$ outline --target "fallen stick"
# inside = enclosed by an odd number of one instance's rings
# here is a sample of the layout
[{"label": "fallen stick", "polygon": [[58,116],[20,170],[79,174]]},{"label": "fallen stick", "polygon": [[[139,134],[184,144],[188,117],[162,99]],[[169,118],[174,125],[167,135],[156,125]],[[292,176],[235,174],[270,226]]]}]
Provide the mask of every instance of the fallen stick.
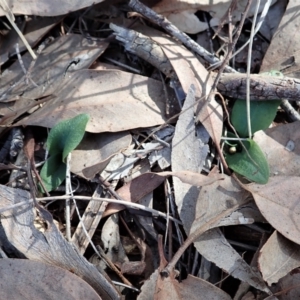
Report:
[{"label": "fallen stick", "polygon": [[[252,74],[254,75],[250,75],[250,100],[279,100],[284,99],[292,101],[298,101],[300,98],[300,79],[286,77],[282,78],[274,77],[270,76],[260,75]],[[219,92],[225,96],[244,99],[246,98],[246,82],[247,74],[236,74],[228,73],[222,75],[219,82],[217,87]]]}]

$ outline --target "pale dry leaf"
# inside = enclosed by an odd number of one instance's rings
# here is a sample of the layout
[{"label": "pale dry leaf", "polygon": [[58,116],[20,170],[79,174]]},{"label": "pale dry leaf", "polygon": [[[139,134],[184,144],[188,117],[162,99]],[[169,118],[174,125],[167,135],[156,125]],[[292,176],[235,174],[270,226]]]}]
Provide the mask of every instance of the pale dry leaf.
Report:
[{"label": "pale dry leaf", "polygon": [[[154,6],[153,10],[165,16],[176,26],[181,30],[185,32],[194,34],[207,29],[211,26],[219,26],[220,21],[227,11],[232,1],[230,0],[213,0],[215,1],[207,0],[163,0]],[[234,23],[240,21],[242,15],[248,0],[237,0],[237,5],[232,13],[232,19]],[[212,18],[209,22],[210,23],[202,22],[195,16],[195,13],[200,10],[209,12]],[[253,1],[248,12],[248,16],[252,16],[254,14],[257,2]],[[262,11],[265,3],[261,0],[259,10]],[[277,0],[272,1],[274,4]]]},{"label": "pale dry leaf", "polygon": [[[114,263],[120,266],[125,262],[128,262],[129,260],[126,254],[120,238],[119,227],[119,218],[117,214],[115,214],[107,218],[102,228],[101,234],[101,238],[103,245],[103,249],[107,257]],[[108,265],[102,260],[100,260],[99,264],[104,271]]]},{"label": "pale dry leaf", "polygon": [[[204,228],[210,229],[216,227],[233,225],[253,222],[255,216],[248,207],[251,206],[251,198],[250,193],[241,188],[239,184],[231,177],[224,175],[224,180],[214,182],[209,186],[202,187],[197,200],[194,210],[190,212],[190,219],[184,220],[184,227],[188,229],[189,236],[198,232],[203,232],[193,243],[196,248],[207,260],[211,261],[234,277],[246,282],[255,287],[266,292],[270,292],[260,276],[261,275],[255,273],[251,268],[231,246],[226,240],[221,232],[217,229],[210,230],[203,234]],[[217,172],[215,168],[208,177],[214,177]]]},{"label": "pale dry leaf", "polygon": [[263,22],[259,31],[267,40],[271,41],[271,40],[274,35],[276,31],[285,12],[288,1],[289,0],[280,0],[270,7],[268,12]]},{"label": "pale dry leaf", "polygon": [[[172,168],[173,172],[181,172],[184,170],[191,175],[189,178],[193,179],[193,173],[200,177],[203,177],[200,173],[204,164],[208,149],[207,142],[208,142],[205,137],[203,142],[200,137],[196,137],[196,127],[194,121],[194,109],[189,109],[179,116],[175,130],[175,133],[172,142],[172,153],[171,157],[172,161]],[[185,226],[185,219],[187,223],[191,219],[190,212],[192,212],[196,204],[196,200],[199,192],[198,186],[200,186],[199,182],[194,186],[190,183],[183,182],[174,176],[173,180],[175,199],[180,217],[183,222],[185,230],[188,232]],[[193,104],[195,100],[195,92],[191,85],[191,88],[183,106],[183,110],[187,108]]]},{"label": "pale dry leaf", "polygon": [[[172,142],[172,153],[171,157],[172,161],[172,168],[173,172],[179,172],[184,170],[200,173],[205,160],[201,160],[201,152],[200,141],[196,136],[196,132],[194,120],[194,109],[190,109],[179,116],[175,129],[175,133]],[[175,200],[181,216],[181,209],[184,205],[183,199],[191,185],[182,184],[182,182],[175,177],[173,183],[174,184]],[[186,92],[188,92],[183,108],[184,110],[195,103],[195,93],[200,93],[199,88],[193,85],[192,84]],[[197,189],[196,187],[191,189]]]},{"label": "pale dry leaf", "polygon": [[300,177],[292,176],[277,176],[275,177],[271,177],[266,185],[254,184],[245,185],[245,188],[251,192],[260,211],[267,221],[278,231],[288,239],[300,245],[300,206],[299,193]]},{"label": "pale dry leaf", "polygon": [[207,260],[212,262],[225,271],[233,277],[245,282],[258,289],[264,291],[268,293],[270,292],[259,273],[254,271],[245,261],[239,254],[228,242],[221,231],[217,228],[210,230],[206,232],[197,239],[194,243],[194,245],[199,253],[204,256]]},{"label": "pale dry leaf", "polygon": [[[58,23],[62,20],[62,17],[36,18],[29,17],[26,21],[26,25],[24,29],[23,33],[28,43],[33,48],[45,35],[50,30]],[[3,36],[1,40],[2,41],[0,49],[0,66],[4,63],[12,56],[16,54],[15,46],[17,42],[19,45],[19,50],[21,54],[26,48],[24,44],[17,34],[15,30],[11,29],[8,34]]]},{"label": "pale dry leaf", "polygon": [[[220,226],[224,220],[234,212],[237,212],[244,206],[251,202],[251,196],[249,192],[244,190],[233,178],[223,174],[222,176],[223,180],[216,180],[211,185],[203,186],[199,194],[193,214],[190,217],[185,225],[188,229],[187,233],[192,234],[204,225],[211,222],[211,228]],[[209,178],[216,179],[220,177],[220,175],[216,169],[213,169],[208,177]],[[234,224],[237,220],[231,219],[234,220]]]},{"label": "pale dry leaf", "polygon": [[[103,0],[85,0],[77,1],[69,0],[67,1],[53,0],[50,2],[47,0],[36,0],[31,1],[29,6],[28,1],[24,0],[3,0],[7,2],[9,7],[14,14],[32,15],[43,16],[53,16],[66,14],[95,4],[103,2]],[[4,11],[0,8],[0,16],[4,16]]]},{"label": "pale dry leaf", "polygon": [[145,173],[147,173],[151,171],[150,169],[150,165],[148,159],[146,157],[139,160],[130,171],[129,175],[124,178],[124,183],[128,183],[129,182],[135,178]]},{"label": "pale dry leaf", "polygon": [[110,161],[107,165],[105,169],[101,172],[101,175],[106,181],[113,180],[121,179],[129,175],[129,174],[133,168],[135,163],[141,159],[135,155],[127,156],[126,154],[122,153],[118,153],[118,154],[112,157]]},{"label": "pale dry leaf", "polygon": [[[29,204],[1,213],[1,223],[5,231],[7,238],[11,244],[28,258],[37,261],[47,263],[69,270],[83,279],[91,285],[104,300],[119,299],[119,295],[110,281],[105,277],[92,265],[69,243],[64,238],[53,222],[51,214],[46,211],[42,212],[47,216],[47,230],[43,233],[37,230],[34,226],[35,215],[32,204]],[[0,185],[1,202],[0,207],[3,208],[21,202],[28,202],[31,197],[27,191],[15,189]],[[34,240],[34,247],[31,241]]]},{"label": "pale dry leaf", "polygon": [[290,0],[286,8],[285,13],[276,31],[266,54],[265,55],[261,68],[262,72],[274,70],[281,71],[287,76],[292,77],[299,78],[300,72],[300,68],[299,64],[300,58],[300,42],[298,38],[297,39],[300,23],[300,17],[298,13],[299,6],[299,2],[296,0]]},{"label": "pale dry leaf", "polygon": [[260,255],[258,261],[260,270],[264,279],[270,286],[274,283],[277,283],[279,279],[283,278],[285,276],[294,269],[298,268],[300,265],[300,246],[294,243],[287,239],[279,233],[275,231],[264,245],[260,252]]},{"label": "pale dry leaf", "polygon": [[81,113],[89,114],[90,118],[86,128],[87,132],[113,132],[122,131],[134,128],[145,127],[149,127],[162,124],[168,119],[165,116],[165,99],[161,82],[149,78],[116,70],[110,71],[80,70],[68,74],[63,81],[60,91],[56,93],[56,98],[46,104],[41,108],[28,117],[21,120],[17,125],[35,125],[47,127],[52,127],[59,121],[71,118]]},{"label": "pale dry leaf", "polygon": [[157,173],[157,175],[162,176],[174,176],[176,177],[183,183],[198,187],[210,185],[220,180],[224,180],[226,178],[221,174],[219,174],[214,177],[209,177],[205,175],[198,173],[190,171],[183,170],[181,171],[176,171],[174,172],[168,171]]},{"label": "pale dry leaf", "polygon": [[[300,133],[298,129],[300,124],[300,121],[291,123],[278,125],[278,126],[262,131],[255,132],[254,139],[260,147],[266,156],[269,165],[270,171],[271,176],[283,175],[290,176],[300,176]],[[291,149],[288,144],[292,144],[293,146]]]},{"label": "pale dry leaf", "polygon": [[[49,95],[53,93],[59,93],[59,88],[65,85],[65,77],[72,71],[88,68],[104,51],[107,47],[108,43],[95,41],[91,43],[81,35],[71,34],[57,38],[46,47],[38,57],[33,68],[30,72],[30,79],[27,83],[21,70],[20,63],[17,61],[1,75],[0,92],[1,100],[7,100],[14,99],[21,96],[22,98],[37,99],[40,97]],[[25,69],[28,70],[32,60],[30,54],[26,53],[22,58]]]},{"label": "pale dry leaf", "polygon": [[0,274],[1,280],[0,287],[0,299],[55,299],[78,300],[86,298],[88,299],[99,300],[101,299],[93,289],[87,283],[77,276],[66,270],[59,267],[44,263],[26,259],[0,259]]},{"label": "pale dry leaf", "polygon": [[[162,170],[166,169],[166,168],[170,167],[171,163],[171,148],[167,147],[163,147],[165,148],[158,150],[154,150],[148,157],[151,168],[157,161],[157,163]],[[161,146],[161,143],[158,143],[156,144]]]},{"label": "pale dry leaf", "polygon": [[109,162],[112,156],[125,149],[130,145],[132,138],[129,132],[123,131],[125,132],[111,133],[102,133],[98,134],[86,133],[83,139],[80,144],[72,153],[72,157],[70,166],[71,172],[88,179],[92,178],[97,173],[101,173]]}]

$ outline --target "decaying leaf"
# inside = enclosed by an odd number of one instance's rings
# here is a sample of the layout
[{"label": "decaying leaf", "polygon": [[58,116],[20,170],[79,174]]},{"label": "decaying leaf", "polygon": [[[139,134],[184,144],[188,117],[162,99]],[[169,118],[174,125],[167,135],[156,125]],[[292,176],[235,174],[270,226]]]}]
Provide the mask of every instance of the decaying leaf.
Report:
[{"label": "decaying leaf", "polygon": [[32,260],[18,259],[0,259],[0,274],[1,278],[0,299],[62,299],[71,300],[88,298],[87,299],[99,300],[101,299],[93,289],[84,281],[70,272],[57,266],[52,266],[48,264]]},{"label": "decaying leaf", "polygon": [[[169,59],[179,79],[185,93],[187,94],[191,84],[194,84],[194,101],[185,106],[185,109],[195,104],[196,114],[196,121],[200,121],[208,132],[216,145],[219,145],[223,126],[223,112],[221,107],[215,100],[213,95],[210,99],[207,99],[212,87],[213,81],[209,73],[199,61],[194,54],[193,54],[181,45],[161,34],[159,35],[155,32],[150,31],[149,33],[152,39],[159,43],[166,55]],[[198,100],[198,104],[194,102]]]},{"label": "decaying leaf", "polygon": [[[157,187],[169,176],[174,176],[180,178],[184,182],[188,183],[189,185],[194,184],[198,186],[209,185],[215,182],[223,179],[223,176],[216,175],[215,179],[207,176],[200,174],[187,171],[179,171],[177,172],[145,173],[135,178],[126,185],[125,185],[118,190],[117,191],[118,194],[123,200],[133,202],[137,202],[145,196],[151,192]],[[110,215],[110,214],[118,212],[120,210],[124,209],[123,205],[112,203],[110,203],[105,211],[104,216]]]},{"label": "decaying leaf", "polygon": [[265,281],[270,285],[277,282],[291,271],[294,269],[299,268],[300,264],[300,246],[294,243],[287,239],[279,233],[275,231],[268,240],[261,250],[258,262],[259,262],[259,268]]}]

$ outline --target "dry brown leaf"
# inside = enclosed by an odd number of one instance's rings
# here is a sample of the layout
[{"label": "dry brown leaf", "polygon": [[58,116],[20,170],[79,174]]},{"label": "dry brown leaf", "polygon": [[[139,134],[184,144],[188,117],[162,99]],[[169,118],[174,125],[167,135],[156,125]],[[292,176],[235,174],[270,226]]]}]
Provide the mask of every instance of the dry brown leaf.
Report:
[{"label": "dry brown leaf", "polygon": [[161,272],[167,264],[164,254],[162,243],[162,236],[159,236],[158,243],[158,251],[160,259],[160,265],[158,269],[151,276],[146,282],[143,286],[140,294],[137,300],[155,299],[153,300],[168,299],[176,300],[185,299],[232,299],[225,292],[219,289],[206,281],[194,276],[188,275],[187,279],[186,279],[179,283],[175,278],[176,276],[174,270],[167,276],[163,276]]},{"label": "dry brown leaf", "polygon": [[[165,179],[165,177],[155,173],[145,173],[135,178],[130,182],[119,189],[117,191],[118,194],[123,200],[131,202],[137,202],[145,196],[151,192],[162,183]],[[104,212],[103,217],[110,215],[124,209],[124,206],[118,204],[110,203],[107,207],[106,211]]]},{"label": "dry brown leaf", "polygon": [[299,7],[299,1],[295,0],[290,0],[287,7],[284,15],[280,22],[279,26],[272,39],[269,49],[265,55],[261,69],[262,72],[274,70],[281,71],[287,76],[292,77],[299,78],[300,72],[299,66],[300,54],[300,42],[298,38],[297,39],[300,23],[300,17],[298,13]]},{"label": "dry brown leaf", "polygon": [[294,270],[294,271],[287,275],[283,278],[275,285],[273,289],[274,291],[274,296],[271,296],[264,299],[265,300],[292,300],[299,299],[300,297],[300,276],[299,269]]},{"label": "dry brown leaf", "polygon": [[[204,227],[211,228],[230,225],[252,223],[254,220],[243,214],[243,208],[247,208],[251,203],[251,198],[250,193],[241,188],[237,182],[231,177],[224,175],[224,180],[213,183],[209,186],[202,187],[196,203],[195,211],[191,211],[190,219],[184,221],[185,228],[189,229],[189,236],[199,231]],[[208,260],[214,263],[234,277],[268,293],[269,291],[262,279],[260,275],[255,273],[251,268],[231,246],[224,237],[222,233],[216,228],[202,234],[194,241],[194,245],[199,252]],[[215,174],[218,170],[213,170],[209,176],[214,178]]]},{"label": "dry brown leaf", "polygon": [[81,113],[89,114],[90,118],[86,128],[87,132],[113,132],[122,131],[134,128],[145,127],[149,127],[164,123],[167,120],[164,113],[165,107],[165,99],[162,84],[159,82],[150,78],[115,70],[115,71],[80,70],[69,74],[64,78],[61,90],[56,94],[56,98],[48,103],[28,117],[21,120],[17,125],[35,125],[47,127],[52,127],[59,121],[71,118]]},{"label": "dry brown leaf", "polygon": [[85,281],[68,271],[59,267],[44,263],[25,259],[0,259],[0,274],[1,280],[0,287],[0,299],[60,299],[71,300],[90,299],[99,300],[101,299],[93,289]]},{"label": "dry brown leaf", "polygon": [[112,156],[116,154],[122,150],[127,148],[131,142],[132,138],[128,132],[120,132],[116,133],[102,133],[98,134],[86,133],[83,139],[78,147],[72,153],[71,168],[71,172],[86,178],[89,179],[93,177],[97,173],[101,173],[109,162]]},{"label": "dry brown leaf", "polygon": [[[229,7],[232,1],[230,0],[225,1],[223,0],[213,0],[215,1],[207,0],[162,0],[152,8],[157,12],[165,16],[176,26],[181,30],[185,32],[194,34],[205,30],[211,26],[218,26],[222,18],[225,14]],[[232,14],[232,18],[233,22],[238,22],[241,18],[242,14],[247,3],[247,0],[237,0],[237,6],[234,10]],[[199,10],[205,11],[209,12],[212,17],[209,24],[205,22],[201,22],[194,14]],[[248,12],[248,16],[253,16],[257,2],[253,1]],[[262,1],[260,3],[259,11],[263,11],[262,10],[266,2]],[[277,1],[278,0],[274,0],[273,3]]]},{"label": "dry brown leaf", "polygon": [[[157,187],[164,181],[166,177],[171,176],[175,176],[181,179],[185,182],[189,182],[190,184],[194,184],[200,186],[205,185],[209,185],[218,180],[223,179],[223,176],[218,175],[214,178],[192,172],[186,171],[179,171],[177,172],[145,173],[135,178],[130,182],[119,189],[117,191],[118,194],[123,200],[136,203],[144,197],[151,192]],[[103,217],[110,215],[124,209],[123,205],[112,203],[110,203],[107,207],[106,211],[104,212]]]},{"label": "dry brown leaf", "polygon": [[[194,233],[199,228],[208,223],[211,223],[211,228],[220,226],[226,217],[230,216],[233,212],[238,210],[247,204],[251,199],[250,193],[241,188],[239,184],[231,177],[224,174],[223,176],[224,180],[216,181],[210,185],[202,187],[196,202],[196,206],[189,219],[189,222],[185,225],[188,229],[189,234]],[[214,176],[220,176],[215,168],[208,177],[217,178]]]},{"label": "dry brown leaf", "polygon": [[[249,223],[254,222],[253,218],[248,219],[248,217],[256,214],[249,213],[247,207],[252,202],[249,192],[242,189],[238,183],[231,177],[224,175],[225,179],[211,184],[212,185],[202,187],[196,203],[196,207],[190,209],[189,213],[183,221],[185,228],[189,234],[183,248],[185,249],[187,245],[193,242],[196,248],[205,258],[210,260],[233,276],[248,283],[253,286],[270,294],[270,292],[259,274],[255,273],[251,268],[229,244],[218,229],[210,230],[210,229],[225,225]],[[218,174],[218,170],[215,168],[208,177],[213,177]],[[167,270],[170,271],[173,261],[168,265]],[[246,208],[245,215],[243,213],[243,208]],[[225,253],[220,254],[223,250]]]},{"label": "dry brown leaf", "polygon": [[[204,300],[208,299],[223,300],[229,300],[232,298],[230,296],[220,289],[204,280],[190,275],[186,279],[179,283],[176,279],[171,277],[160,279],[160,275],[157,269],[151,276],[149,280],[146,281],[141,290],[141,292],[137,299],[139,300],[160,299],[185,300],[185,299],[194,300]],[[154,290],[156,286],[157,290]]]},{"label": "dry brown leaf", "polygon": [[[300,124],[300,120],[292,123],[279,125],[273,128],[268,129],[264,131],[259,131],[255,133],[254,137],[254,141],[256,141],[266,156],[269,165],[270,171],[271,176],[283,175],[290,176],[300,176],[300,133],[298,129]],[[289,148],[291,144],[292,148]]]},{"label": "dry brown leaf", "polygon": [[300,245],[300,204],[299,195],[300,177],[290,176],[277,176],[275,177],[271,177],[266,185],[254,184],[245,185],[245,188],[251,192],[260,211],[267,221],[278,231],[288,239]]},{"label": "dry brown leaf", "polygon": [[[7,3],[9,7],[14,14],[32,15],[45,16],[52,16],[61,15],[84,8],[90,6],[94,4],[103,2],[103,0],[83,0],[79,1],[67,0],[69,1],[51,0],[51,3],[47,0],[38,0],[34,1],[34,0],[30,1],[30,6],[27,0],[2,0]],[[4,11],[2,10],[0,5],[0,16],[4,16]]]},{"label": "dry brown leaf", "polygon": [[300,246],[294,243],[287,239],[279,233],[276,230],[264,245],[260,252],[259,261],[259,268],[262,274],[265,281],[270,285],[277,282],[291,271],[296,268],[300,267]]}]

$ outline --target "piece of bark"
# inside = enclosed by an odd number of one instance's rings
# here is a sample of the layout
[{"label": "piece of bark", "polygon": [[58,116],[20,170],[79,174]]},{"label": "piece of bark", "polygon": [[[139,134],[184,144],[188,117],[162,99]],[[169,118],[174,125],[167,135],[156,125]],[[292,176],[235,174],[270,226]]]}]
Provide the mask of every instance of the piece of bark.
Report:
[{"label": "piece of bark", "polygon": [[[277,100],[286,99],[291,101],[295,101],[299,100],[300,96],[300,80],[295,78],[290,78],[286,77],[282,78],[252,74],[250,77],[250,100]],[[220,93],[226,96],[237,98],[246,99],[246,88],[247,74],[222,74],[219,82],[217,87]]]},{"label": "piece of bark", "polygon": [[[77,248],[79,252],[83,255],[85,252],[97,228],[108,203],[106,202],[98,201],[91,199],[88,204],[82,217],[82,222],[79,223],[72,237],[72,242]],[[101,197],[103,190],[99,184],[98,186],[94,193],[93,192],[93,197]],[[90,238],[87,237],[83,227],[84,226]]]}]

